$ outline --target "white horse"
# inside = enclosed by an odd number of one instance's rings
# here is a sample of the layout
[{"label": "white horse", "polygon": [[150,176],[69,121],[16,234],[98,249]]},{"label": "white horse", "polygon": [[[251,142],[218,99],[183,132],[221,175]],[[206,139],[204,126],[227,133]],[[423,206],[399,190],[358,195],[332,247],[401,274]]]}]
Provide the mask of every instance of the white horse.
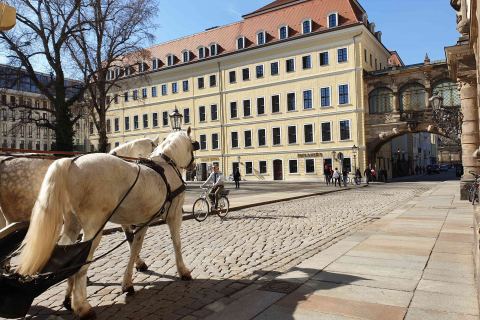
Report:
[{"label": "white horse", "polygon": [[[94,239],[88,259],[92,259],[94,252],[100,241],[102,233],[98,232],[134,182],[138,174],[138,180],[109,221],[123,225],[140,225],[149,221],[167,200],[167,180],[172,191],[184,186],[179,174],[182,169],[191,169],[194,165],[193,146],[189,128],[187,132],[173,132],[155,149],[150,158],[154,163],[163,167],[166,181],[155,171],[147,167],[124,161],[111,155],[99,154],[86,155],[75,160],[69,159],[61,159],[54,162],[49,168],[33,211],[32,220],[19,257],[18,272],[23,275],[34,275],[46,264],[61,233],[63,224],[62,244],[75,242],[78,234],[71,231],[69,215],[73,212],[83,229],[85,240]],[[183,191],[171,201],[162,217],[166,219],[174,246],[177,269],[182,279],[191,280],[190,270],[184,264],[181,252],[180,230],[185,192]],[[83,318],[91,317],[95,314],[86,298],[86,276],[88,264],[74,276],[73,285],[72,306],[75,314]],[[132,272],[134,259],[141,247],[146,229],[142,228],[135,237],[132,246],[132,250],[124,276],[122,287],[125,291],[132,287]]]}]

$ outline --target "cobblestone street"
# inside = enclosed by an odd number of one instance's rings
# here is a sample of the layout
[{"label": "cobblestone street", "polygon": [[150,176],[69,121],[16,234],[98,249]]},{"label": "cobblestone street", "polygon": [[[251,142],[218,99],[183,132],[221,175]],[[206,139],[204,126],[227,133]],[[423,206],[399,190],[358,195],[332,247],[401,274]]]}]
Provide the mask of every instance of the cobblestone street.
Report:
[{"label": "cobblestone street", "polygon": [[[136,294],[130,298],[121,292],[121,283],[129,252],[127,244],[89,268],[88,299],[100,319],[200,319],[209,315],[221,304],[227,304],[245,292],[244,288],[255,282],[259,287],[267,284],[269,280],[342,239],[350,233],[361,228],[366,224],[401,206],[434,186],[432,182],[418,183],[396,183],[380,185],[285,202],[232,212],[224,221],[214,215],[201,223],[191,219],[182,223],[182,241],[185,263],[192,270],[193,282],[182,282],[177,277],[172,244],[167,227],[163,225],[149,228],[141,254],[150,269],[145,273],[135,272],[134,279]],[[71,319],[72,315],[61,307],[64,295],[65,283],[51,289],[35,300],[28,316],[36,319],[57,318]],[[114,233],[103,237],[96,255],[100,255],[123,239],[123,233]]]}]

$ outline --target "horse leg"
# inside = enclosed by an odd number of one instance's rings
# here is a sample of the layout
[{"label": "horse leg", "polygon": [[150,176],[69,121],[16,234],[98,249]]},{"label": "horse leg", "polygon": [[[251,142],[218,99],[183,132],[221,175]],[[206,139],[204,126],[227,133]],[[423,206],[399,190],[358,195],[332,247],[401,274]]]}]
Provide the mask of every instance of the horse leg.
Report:
[{"label": "horse leg", "polygon": [[[132,252],[132,245],[134,238],[134,233],[131,227],[131,226],[126,225],[122,225],[122,228],[125,234],[125,236],[129,244],[131,252]],[[139,249],[138,254],[135,258],[135,262],[137,271],[144,272],[148,270],[148,267],[146,263],[141,259],[139,254],[140,250]]]},{"label": "horse leg", "polygon": [[126,292],[128,296],[134,294],[134,289],[132,281],[133,271],[133,266],[136,259],[142,247],[143,242],[144,238],[147,228],[143,228],[135,235],[130,247],[131,249],[129,260],[125,271],[123,280],[122,285],[122,292]]},{"label": "horse leg", "polygon": [[[75,313],[81,320],[92,319],[96,318],[95,312],[89,303],[86,298],[87,296],[87,272],[89,265],[84,265],[73,277],[74,279],[72,301],[72,306]],[[99,244],[102,234],[101,232],[93,241],[91,249],[87,259],[88,261],[92,259],[94,252]],[[83,239],[87,239],[93,237],[95,231],[85,235]]]},{"label": "horse leg", "polygon": [[182,201],[176,203],[175,210],[170,209],[173,211],[167,218],[167,223],[169,227],[174,248],[177,268],[179,274],[182,280],[192,280],[191,272],[185,265],[182,257],[181,248],[180,229],[183,217],[182,216],[182,207],[178,204],[184,202]]}]

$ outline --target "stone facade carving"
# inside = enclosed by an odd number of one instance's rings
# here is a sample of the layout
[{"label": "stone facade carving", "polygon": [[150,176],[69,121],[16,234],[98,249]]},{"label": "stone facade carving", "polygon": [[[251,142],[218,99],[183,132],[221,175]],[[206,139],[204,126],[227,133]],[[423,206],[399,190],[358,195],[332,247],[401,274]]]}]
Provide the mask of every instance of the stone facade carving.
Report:
[{"label": "stone facade carving", "polygon": [[453,8],[457,11],[457,31],[464,36],[468,36],[469,32],[469,27],[470,21],[468,12],[470,3],[470,1],[466,0],[451,0],[451,4]]}]

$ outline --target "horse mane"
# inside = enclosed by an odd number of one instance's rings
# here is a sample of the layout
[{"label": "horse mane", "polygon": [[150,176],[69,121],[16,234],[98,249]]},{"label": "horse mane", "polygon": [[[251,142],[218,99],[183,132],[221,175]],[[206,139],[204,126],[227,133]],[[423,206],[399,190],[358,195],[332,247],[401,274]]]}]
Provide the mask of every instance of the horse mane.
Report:
[{"label": "horse mane", "polygon": [[120,155],[120,156],[130,154],[132,154],[132,151],[135,146],[144,141],[146,142],[153,143],[153,140],[148,138],[141,138],[143,139],[139,139],[128,142],[118,146],[110,151],[109,154]]},{"label": "horse mane", "polygon": [[166,155],[175,161],[178,164],[176,165],[185,166],[190,162],[190,155],[188,147],[191,143],[191,139],[185,131],[178,131],[169,134],[163,142],[161,142],[153,152],[150,157],[151,158],[159,156],[162,153]]}]

